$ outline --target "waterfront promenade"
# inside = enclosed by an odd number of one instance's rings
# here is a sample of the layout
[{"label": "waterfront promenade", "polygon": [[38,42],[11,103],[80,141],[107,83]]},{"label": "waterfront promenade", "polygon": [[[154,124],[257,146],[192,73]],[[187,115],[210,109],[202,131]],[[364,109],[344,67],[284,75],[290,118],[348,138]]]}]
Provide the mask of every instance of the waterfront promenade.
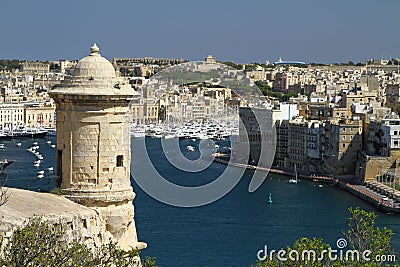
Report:
[{"label": "waterfront promenade", "polygon": [[[375,206],[379,210],[389,213],[393,213],[400,214],[400,192],[395,190],[392,188],[377,182],[371,181],[361,184],[355,181],[351,182],[351,179],[342,178],[336,177],[302,173],[297,175],[300,179],[309,180],[316,182],[327,184],[335,185],[342,189]],[[247,169],[266,171],[287,176],[294,176],[293,172],[287,170],[275,168],[268,168],[232,162],[230,162],[228,157],[221,157],[221,154],[217,154],[215,160],[215,161],[220,163]]]}]

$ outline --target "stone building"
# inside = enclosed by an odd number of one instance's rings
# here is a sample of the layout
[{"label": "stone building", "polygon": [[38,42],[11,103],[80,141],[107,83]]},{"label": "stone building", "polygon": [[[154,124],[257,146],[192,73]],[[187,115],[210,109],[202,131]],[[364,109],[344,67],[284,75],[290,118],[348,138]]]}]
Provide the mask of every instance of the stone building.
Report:
[{"label": "stone building", "polygon": [[25,103],[24,106],[24,117],[25,119],[24,124],[25,126],[33,128],[38,127],[47,127],[54,128],[55,126],[55,119],[54,115],[55,111],[55,107],[52,104],[48,103]]},{"label": "stone building", "polygon": [[396,85],[387,85],[386,88],[386,97],[385,102],[386,106],[392,109],[392,111],[400,112],[400,106],[399,102],[400,98],[400,85],[398,84],[394,84]]},{"label": "stone building", "polygon": [[205,58],[205,62],[210,63],[216,63],[216,61],[215,57],[211,56],[213,55],[209,55]]},{"label": "stone building", "polygon": [[0,103],[0,130],[10,130],[13,124],[15,129],[16,126],[24,126],[24,105],[20,103],[15,104],[7,103]]},{"label": "stone building", "polygon": [[298,118],[291,120],[278,120],[275,124],[276,127],[277,141],[274,165],[278,167],[290,168],[291,169],[296,166],[299,169],[310,171],[317,171],[317,166],[321,157],[320,150],[320,135],[319,131],[320,121],[308,121]]},{"label": "stone building", "polygon": [[29,74],[44,74],[49,72],[50,70],[50,66],[48,63],[40,62],[32,62],[29,61],[21,63],[20,68],[22,73]]},{"label": "stone building", "polygon": [[128,103],[138,95],[127,82],[116,77],[114,68],[108,60],[100,56],[98,47],[94,44],[89,55],[79,61],[71,76],[55,87],[49,94],[54,100],[56,104],[57,122],[57,175],[59,179],[58,183],[67,198],[96,211],[100,221],[99,230],[96,237],[98,243],[107,243],[110,238],[116,241],[123,248],[137,247],[142,248],[146,246],[138,241],[134,219],[134,208],[132,204],[135,195],[130,183],[130,120]]},{"label": "stone building", "polygon": [[249,144],[249,149],[248,162],[251,164],[258,164],[261,166],[268,166],[273,160],[275,154],[276,134],[273,118],[273,110],[269,108],[251,107],[253,108],[245,107],[240,107],[239,112],[240,119],[242,122],[239,127],[239,143]]},{"label": "stone building", "polygon": [[357,159],[357,153],[362,150],[362,142],[363,124],[361,120],[354,118],[354,120],[345,119],[341,120],[332,120],[326,123],[324,129],[321,133],[321,148],[326,159],[327,172],[335,175],[354,174],[354,164]]}]

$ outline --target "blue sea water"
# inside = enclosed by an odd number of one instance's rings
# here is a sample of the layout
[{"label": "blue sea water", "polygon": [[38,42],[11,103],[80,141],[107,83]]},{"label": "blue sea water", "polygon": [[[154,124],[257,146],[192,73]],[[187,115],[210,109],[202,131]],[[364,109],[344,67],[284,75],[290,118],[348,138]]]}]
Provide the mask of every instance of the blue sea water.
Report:
[{"label": "blue sea water", "polygon": [[[287,184],[287,177],[270,174],[260,188],[252,194],[247,191],[252,171],[247,171],[233,190],[219,200],[204,206],[192,208],[183,208],[166,205],[147,195],[133,179],[132,184],[137,195],[134,201],[135,209],[135,219],[139,240],[147,242],[148,248],[143,251],[142,255],[155,256],[159,266],[249,266],[257,260],[256,253],[266,245],[271,249],[277,249],[291,245],[299,237],[321,237],[334,247],[338,238],[343,237],[342,233],[346,228],[346,221],[349,207],[357,207],[378,213],[377,225],[381,227],[385,226],[393,229],[395,233],[392,244],[398,251],[400,247],[400,216],[388,215],[379,212],[373,207],[346,192],[334,187],[326,185],[320,188],[317,183],[302,180],[296,185]],[[6,148],[0,152],[0,158],[7,158],[16,160],[0,177],[8,185],[45,191],[51,189],[54,184],[54,175],[45,171],[49,179],[37,179],[37,170],[45,170],[51,166],[55,166],[55,149],[46,143],[49,139],[54,145],[55,137],[46,137],[46,139],[23,139],[21,147],[16,146],[16,141],[3,141]],[[180,185],[195,186],[206,184],[215,179],[225,170],[226,166],[219,163],[214,163],[202,172],[192,173],[184,172],[169,164],[162,149],[159,139],[146,138],[147,150],[156,169],[170,181]],[[184,139],[180,144],[182,154],[191,159],[195,159],[199,156],[196,142]],[[37,140],[40,152],[45,159],[39,168],[32,166],[35,159],[34,155],[26,150]],[[132,169],[133,176],[144,175],[145,169]],[[196,151],[190,153],[185,150],[186,145],[196,146]],[[136,156],[134,146],[132,152],[132,160],[142,161]],[[268,193],[272,193],[273,203],[267,204]]]},{"label": "blue sea water", "polygon": [[[137,195],[134,201],[135,209],[135,218],[139,239],[148,243],[148,248],[141,254],[156,257],[159,266],[250,266],[256,262],[258,251],[268,245],[268,249],[279,249],[293,244],[295,240],[301,237],[320,237],[335,248],[337,239],[343,237],[349,207],[358,207],[370,211],[376,211],[378,215],[377,225],[381,227],[385,226],[393,229],[396,235],[392,238],[394,247],[400,249],[400,217],[379,212],[372,206],[336,187],[325,185],[321,188],[315,182],[302,180],[296,185],[286,183],[288,177],[270,174],[261,187],[253,193],[248,193],[248,186],[253,172],[248,170],[234,189],[227,195],[215,202],[201,207],[189,208],[174,207],[159,202],[148,195],[133,181],[134,189]],[[159,140],[147,138],[146,142],[149,154],[156,169],[168,179],[178,184],[195,186],[210,182],[223,172],[226,166],[219,163],[214,163],[204,171],[197,173],[184,173],[169,164],[162,151]],[[192,144],[192,140],[185,140],[181,142],[181,152],[188,157],[196,158],[199,154],[186,152],[184,148]],[[138,168],[132,175],[145,175],[146,170]],[[268,193],[272,194],[273,204],[267,204]],[[132,157],[135,161],[135,152],[133,148]]]}]

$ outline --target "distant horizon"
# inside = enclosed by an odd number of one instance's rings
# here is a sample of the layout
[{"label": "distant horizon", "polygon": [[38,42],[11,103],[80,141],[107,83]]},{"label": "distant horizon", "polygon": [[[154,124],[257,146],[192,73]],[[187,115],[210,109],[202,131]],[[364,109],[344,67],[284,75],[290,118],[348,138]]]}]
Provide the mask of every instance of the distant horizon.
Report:
[{"label": "distant horizon", "polygon": [[364,61],[367,59],[400,58],[400,37],[398,29],[398,11],[400,7],[400,1],[396,0],[377,1],[371,0],[355,0],[351,2],[340,0],[330,2],[311,0],[298,1],[294,0],[269,1],[257,0],[242,1],[234,0],[228,2],[205,0],[196,2],[179,0],[162,1],[156,0],[151,2],[120,0],[112,1],[98,0],[54,2],[49,0],[23,1],[5,1],[1,3],[2,19],[6,23],[2,30],[2,42],[0,42],[0,59],[39,60],[79,59],[88,55],[90,46],[95,42],[99,45],[101,54],[108,59],[115,57],[144,57],[150,55],[154,57],[183,58],[190,61],[203,60],[210,53],[219,61],[230,61],[238,63],[263,63],[268,59],[271,63],[280,57],[287,60],[326,64]]},{"label": "distant horizon", "polygon": [[[306,65],[312,64],[323,65],[336,64],[340,64],[347,65],[351,61],[355,64],[353,65],[360,63],[365,64],[367,60],[381,60],[381,59],[385,60],[400,59],[400,57],[397,58],[394,57],[390,58],[380,58],[382,59],[374,58],[368,58],[364,60],[356,62],[357,61],[350,60],[339,62],[340,61],[334,62],[309,62],[302,60],[300,61],[306,63]],[[0,60],[10,60],[27,61],[34,62],[38,61],[43,62],[57,62],[61,60],[71,60],[69,61],[77,60],[77,61],[84,57],[90,53],[79,58],[71,58],[49,59],[29,59],[7,58],[0,58]],[[111,62],[113,58],[143,58],[147,57],[160,58],[168,58],[181,59],[189,61],[203,61],[207,55],[205,55],[203,59],[196,59],[192,60],[181,57],[177,57],[149,56],[150,55],[144,56],[139,56],[131,57],[125,56],[113,57],[109,57],[101,55]],[[237,64],[265,64],[266,60],[262,62],[256,62],[252,61],[244,62],[238,62],[230,60],[222,60],[218,59],[215,55],[211,55],[216,58],[217,62],[231,62]],[[268,60],[271,65],[280,58],[273,60]],[[288,59],[282,58],[283,61],[293,61],[292,59]]]}]

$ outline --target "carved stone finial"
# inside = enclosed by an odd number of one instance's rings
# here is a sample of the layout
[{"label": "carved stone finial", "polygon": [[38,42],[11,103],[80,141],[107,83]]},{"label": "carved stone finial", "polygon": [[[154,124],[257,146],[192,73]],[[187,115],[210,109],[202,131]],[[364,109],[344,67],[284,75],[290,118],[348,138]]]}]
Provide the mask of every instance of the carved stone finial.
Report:
[{"label": "carved stone finial", "polygon": [[99,48],[96,44],[95,42],[91,48],[90,47],[91,54],[89,55],[94,55],[99,54]]}]

